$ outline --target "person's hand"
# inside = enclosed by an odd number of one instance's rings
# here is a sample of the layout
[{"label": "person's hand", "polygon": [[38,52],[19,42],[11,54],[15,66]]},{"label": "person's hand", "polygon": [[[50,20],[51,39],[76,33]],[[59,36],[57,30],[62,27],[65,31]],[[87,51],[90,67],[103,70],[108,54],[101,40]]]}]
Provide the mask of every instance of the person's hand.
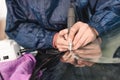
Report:
[{"label": "person's hand", "polygon": [[63,29],[65,30],[62,30],[54,36],[56,36],[56,37],[54,41],[54,44],[55,48],[56,48],[60,51],[67,51],[68,49],[68,43],[67,39],[68,35],[68,29]]},{"label": "person's hand", "polygon": [[75,50],[86,45],[91,42],[95,40],[98,35],[97,31],[93,28],[92,28],[87,24],[79,21],[79,22],[76,23],[71,27],[68,38],[70,39],[73,44],[73,50]]},{"label": "person's hand", "polygon": [[76,50],[72,51],[72,53],[69,53],[69,51],[64,54],[61,58],[62,63],[63,62],[72,64],[78,67],[91,66],[95,63],[87,61],[86,61],[82,59],[80,59],[76,61],[75,57],[73,56],[78,55],[79,57],[86,58],[95,59],[99,59],[100,58],[102,54],[101,53],[101,49],[100,44],[101,46],[101,40],[100,39],[96,39],[95,41],[90,44],[87,45],[82,48],[80,48]]}]

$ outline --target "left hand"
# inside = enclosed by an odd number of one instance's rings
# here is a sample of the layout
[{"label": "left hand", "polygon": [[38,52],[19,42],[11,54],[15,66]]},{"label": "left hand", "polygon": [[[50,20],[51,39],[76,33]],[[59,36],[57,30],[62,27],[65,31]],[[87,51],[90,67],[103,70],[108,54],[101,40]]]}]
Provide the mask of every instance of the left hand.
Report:
[{"label": "left hand", "polygon": [[64,29],[55,34],[56,38],[55,40],[54,38],[54,44],[55,48],[56,48],[61,52],[69,50],[68,49],[68,43],[67,39],[68,33],[68,29]]}]

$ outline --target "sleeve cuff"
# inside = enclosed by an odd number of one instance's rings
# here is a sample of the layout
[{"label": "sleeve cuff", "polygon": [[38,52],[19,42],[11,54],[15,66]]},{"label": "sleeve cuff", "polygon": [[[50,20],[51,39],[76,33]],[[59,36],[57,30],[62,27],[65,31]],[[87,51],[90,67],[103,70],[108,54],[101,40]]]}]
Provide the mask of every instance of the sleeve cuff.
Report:
[{"label": "sleeve cuff", "polygon": [[96,30],[98,36],[102,36],[100,35],[104,34],[104,28],[102,26],[101,27],[99,23],[90,22],[89,25]]}]

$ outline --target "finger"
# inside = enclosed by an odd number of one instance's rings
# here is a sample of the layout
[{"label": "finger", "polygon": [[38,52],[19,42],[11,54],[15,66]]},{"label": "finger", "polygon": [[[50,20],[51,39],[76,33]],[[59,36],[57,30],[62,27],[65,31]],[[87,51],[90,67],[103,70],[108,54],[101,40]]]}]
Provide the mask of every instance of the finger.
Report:
[{"label": "finger", "polygon": [[[81,51],[83,48],[84,50],[96,50],[97,48],[100,49],[100,47],[99,47],[100,45],[96,44],[96,43],[92,43],[92,42],[85,45],[84,47],[81,48]],[[80,48],[79,48],[80,49]]]},{"label": "finger", "polygon": [[63,29],[65,30],[61,30],[59,33],[60,36],[64,36],[64,35],[68,34],[68,29]]},{"label": "finger", "polygon": [[62,48],[57,49],[61,52],[64,52],[68,50],[69,49]]},{"label": "finger", "polygon": [[73,25],[70,30],[68,36],[68,40],[69,38],[72,42],[74,38],[74,37],[78,31],[79,29],[78,23],[77,23]]},{"label": "finger", "polygon": [[[84,45],[88,43],[87,41],[86,43],[86,41],[88,37],[87,35],[84,35],[84,37],[80,37],[82,38],[80,39],[79,40],[74,46],[74,48],[75,50],[79,48],[84,46]],[[82,36],[83,36],[83,35],[82,35]]]},{"label": "finger", "polygon": [[[94,42],[96,38],[94,34],[89,35],[91,36],[88,35],[86,38],[86,40],[82,46],[86,46],[87,44],[92,43],[94,44],[96,42]],[[93,35],[94,35],[94,36],[93,37]]]},{"label": "finger", "polygon": [[[73,44],[75,45],[82,40],[80,39],[85,37],[84,36],[86,32],[87,28],[85,24],[81,23],[83,24],[77,26],[79,26],[79,31],[76,35],[74,39]],[[84,27],[84,25],[85,25],[85,26]]]},{"label": "finger", "polygon": [[97,41],[99,40],[95,40],[95,41],[89,43],[83,47],[78,49],[79,50],[95,50],[100,52],[101,51],[100,42]]},{"label": "finger", "polygon": [[74,50],[73,53],[76,54],[80,54],[78,55],[83,54],[85,55],[86,54],[91,54],[92,52],[92,55],[94,50],[90,49],[80,49],[78,50]]},{"label": "finger", "polygon": [[61,45],[69,47],[68,46],[68,41],[64,40],[64,38],[60,38],[62,39],[58,39],[56,42],[56,45]]},{"label": "finger", "polygon": [[68,45],[62,44],[58,44],[57,46],[58,50],[59,48],[63,48],[68,49]]},{"label": "finger", "polygon": [[64,48],[58,47],[58,50],[61,52],[67,51],[68,49],[69,48]]},{"label": "finger", "polygon": [[68,34],[65,34],[64,37],[66,41],[68,38]]}]

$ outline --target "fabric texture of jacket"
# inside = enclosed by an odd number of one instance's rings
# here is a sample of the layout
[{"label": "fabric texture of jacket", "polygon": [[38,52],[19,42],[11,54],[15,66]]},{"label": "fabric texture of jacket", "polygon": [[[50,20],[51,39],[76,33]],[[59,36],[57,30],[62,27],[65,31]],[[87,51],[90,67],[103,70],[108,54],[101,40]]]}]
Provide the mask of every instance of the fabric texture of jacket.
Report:
[{"label": "fabric texture of jacket", "polygon": [[[8,13],[7,16],[7,20],[6,31],[9,37],[17,41],[18,43],[19,44],[26,48],[37,49],[42,49],[53,48],[52,43],[53,37],[55,33],[67,27],[67,14],[70,2],[70,0],[6,0]],[[120,0],[76,0],[75,3],[79,20],[89,24],[90,26],[95,28],[98,32],[99,34],[99,36],[101,36],[105,33],[117,27],[120,27]]]}]

